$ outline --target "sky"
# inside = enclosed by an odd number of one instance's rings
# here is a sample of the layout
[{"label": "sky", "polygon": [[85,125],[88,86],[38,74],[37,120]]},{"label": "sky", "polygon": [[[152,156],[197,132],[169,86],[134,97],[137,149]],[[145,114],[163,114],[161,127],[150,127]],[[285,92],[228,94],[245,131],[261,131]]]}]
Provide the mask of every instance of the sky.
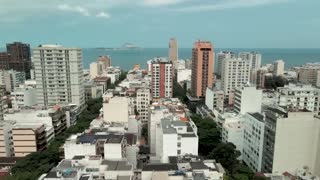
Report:
[{"label": "sky", "polygon": [[0,0],[0,47],[4,47],[6,43],[16,41],[30,43],[33,47],[42,44],[61,44],[67,46],[81,47],[85,48],[92,47],[119,47],[128,42],[143,47],[167,47],[170,36],[177,38],[180,47],[191,47],[196,40],[205,40],[212,41],[215,47],[222,48],[320,48],[320,0]]}]

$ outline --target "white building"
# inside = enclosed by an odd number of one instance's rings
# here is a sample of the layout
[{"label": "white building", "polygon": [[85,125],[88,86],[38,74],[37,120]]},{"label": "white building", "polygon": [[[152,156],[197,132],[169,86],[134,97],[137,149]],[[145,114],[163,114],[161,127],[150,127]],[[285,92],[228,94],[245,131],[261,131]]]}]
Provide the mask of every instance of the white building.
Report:
[{"label": "white building", "polygon": [[134,177],[134,170],[133,172],[134,167],[131,163],[125,160],[115,161],[108,160],[104,160],[101,156],[77,156],[72,159],[65,159],[60,162],[57,166],[50,170],[47,174],[43,174],[38,180],[92,180],[96,179],[119,180],[132,180]]},{"label": "white building", "polygon": [[15,88],[19,87],[19,85],[23,84],[26,79],[25,74],[24,72],[20,72],[13,70],[0,70],[0,84],[5,86],[6,91],[11,92],[12,92],[16,89]]},{"label": "white building", "polygon": [[232,58],[234,59],[228,58],[223,61],[222,68],[222,73],[221,77],[222,83],[222,90],[223,90],[226,97],[228,97],[230,93],[238,87],[240,87],[249,82],[250,78],[251,65],[251,61],[247,60],[238,59]]},{"label": "white building", "polygon": [[282,172],[286,172],[293,173],[302,166],[305,166],[309,168],[311,173],[316,175],[320,175],[320,133],[319,135],[320,127],[320,121],[319,117],[314,117],[314,113],[303,110],[289,108],[288,111],[277,108],[270,108],[266,111],[265,124],[264,147],[262,168],[263,172],[271,173]]},{"label": "white building", "polygon": [[251,66],[252,70],[257,70],[261,67],[262,55],[256,52],[242,52],[240,53],[239,54],[239,58],[244,59],[242,60],[247,60],[251,61]]},{"label": "white building", "polygon": [[129,109],[130,111],[129,104],[129,98],[125,97],[112,97],[104,100],[103,107],[103,113],[104,121],[107,122],[127,123],[128,123],[129,115]]},{"label": "white building", "polygon": [[224,92],[222,90],[214,89],[207,88],[206,93],[205,103],[208,108],[212,111],[216,110],[220,112],[223,112],[224,110]]},{"label": "white building", "polygon": [[223,63],[224,59],[234,58],[236,57],[235,53],[227,51],[219,51],[221,52],[217,53],[218,66],[217,67],[217,73],[218,75],[222,75]]},{"label": "white building", "polygon": [[277,90],[277,97],[279,106],[284,107],[290,106],[291,107],[301,109],[306,109],[310,111],[315,112],[317,115],[320,111],[320,89],[316,88],[311,85],[295,84],[288,84],[290,85],[286,85],[283,87],[279,87]]},{"label": "white building", "polygon": [[15,88],[14,92],[11,93],[12,99],[12,106],[14,109],[18,109],[22,107],[29,107],[33,106],[37,104],[37,95],[36,90],[34,87],[25,85],[20,85],[19,87]]},{"label": "white building", "polygon": [[148,131],[148,143],[150,147],[150,151],[153,156],[156,152],[156,128],[160,123],[162,118],[168,117],[171,116],[175,116],[180,117],[180,118],[185,120],[187,119],[186,115],[186,111],[184,106],[180,101],[179,99],[175,98],[172,98],[168,99],[162,99],[158,102],[153,103],[149,108],[149,112]]},{"label": "white building", "polygon": [[306,84],[311,84],[315,86],[320,87],[320,64],[319,62],[317,63],[308,63],[300,67],[295,67],[294,69],[298,74],[298,78],[299,82]]},{"label": "white building", "polygon": [[274,67],[273,74],[276,76],[282,76],[284,73],[285,66],[285,62],[282,60],[278,60],[274,62]]},{"label": "white building", "polygon": [[151,100],[151,96],[150,89],[145,88],[143,89],[139,89],[137,90],[136,103],[136,109],[139,114],[139,116],[143,123],[144,122],[148,122],[149,116],[149,107]]},{"label": "white building", "polygon": [[111,79],[111,83],[113,83],[113,84],[117,81],[119,80],[121,74],[121,70],[120,67],[107,67],[106,69],[106,73],[105,75]]},{"label": "white building", "polygon": [[248,113],[243,116],[244,122],[244,129],[243,144],[242,159],[249,167],[252,171],[257,172],[261,172],[262,168],[263,147],[265,127],[264,121],[264,117],[262,114],[258,113]]},{"label": "white building", "polygon": [[172,62],[168,61],[167,59],[161,58],[156,58],[152,61],[151,65],[152,79],[151,83],[152,89],[151,87],[152,97],[155,98],[169,98],[173,96],[173,79],[174,71]]},{"label": "white building", "polygon": [[227,142],[233,143],[236,147],[237,150],[241,152],[241,157],[240,155],[239,159],[242,159],[243,144],[244,132],[244,122],[241,116],[237,116],[233,118],[231,118],[229,119],[224,122],[223,125],[221,133],[222,137],[222,142],[228,143]]},{"label": "white building", "polygon": [[235,112],[242,114],[244,114],[248,112],[261,112],[262,98],[262,90],[258,90],[255,86],[251,86],[247,84],[241,87],[236,88],[235,92],[234,107]]},{"label": "white building", "polygon": [[166,118],[162,118],[160,124],[156,128],[156,155],[162,163],[169,163],[169,157],[171,156],[198,155],[198,141],[197,128],[192,121],[185,122],[176,117],[170,117]]},{"label": "white building", "polygon": [[79,48],[68,48],[58,45],[41,45],[38,47],[33,49],[33,55],[32,60],[34,65],[35,73],[35,77],[37,90],[38,104],[47,107],[53,106],[57,104],[66,103],[71,103],[81,107],[85,102],[83,82],[82,50]]},{"label": "white building", "polygon": [[177,72],[177,82],[179,82],[179,83],[184,81],[188,81],[187,80],[191,81],[191,76],[192,70],[190,69],[178,69]]}]

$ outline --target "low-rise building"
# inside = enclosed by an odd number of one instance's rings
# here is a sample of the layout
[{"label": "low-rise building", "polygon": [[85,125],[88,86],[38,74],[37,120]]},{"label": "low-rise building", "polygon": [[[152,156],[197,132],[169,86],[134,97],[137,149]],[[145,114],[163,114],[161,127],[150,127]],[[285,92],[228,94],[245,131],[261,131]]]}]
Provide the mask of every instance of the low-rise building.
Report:
[{"label": "low-rise building", "polygon": [[195,124],[191,120],[186,122],[181,120],[177,117],[169,117],[161,119],[161,123],[157,125],[156,130],[156,154],[157,158],[159,158],[162,163],[169,163],[169,156],[182,156],[190,154],[197,156],[198,154],[198,143],[199,141],[197,133],[197,128]]},{"label": "low-rise building", "polygon": [[12,108],[17,109],[19,109],[23,107],[31,107],[36,105],[37,103],[37,96],[35,87],[24,85],[20,85],[19,87],[15,88],[14,92],[11,93],[12,103]]}]

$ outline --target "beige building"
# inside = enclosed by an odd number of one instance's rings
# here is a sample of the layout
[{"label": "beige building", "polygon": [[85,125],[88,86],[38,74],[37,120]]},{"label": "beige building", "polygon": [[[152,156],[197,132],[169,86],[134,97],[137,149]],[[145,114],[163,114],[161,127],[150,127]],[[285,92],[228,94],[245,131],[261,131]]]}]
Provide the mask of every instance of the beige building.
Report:
[{"label": "beige building", "polygon": [[196,41],[194,45],[192,52],[192,75],[191,79],[192,79],[191,89],[194,97],[203,97],[205,96],[207,87],[212,88],[213,84],[213,77],[214,55],[214,48],[211,42],[207,41]]},{"label": "beige building", "polygon": [[285,62],[282,60],[278,60],[274,62],[274,67],[273,74],[276,76],[282,76],[284,73],[285,66]]},{"label": "beige building", "polygon": [[40,152],[47,148],[47,144],[46,137],[45,128],[42,124],[40,125],[28,125],[24,124],[26,125],[17,125],[13,126],[12,133],[12,139],[14,151],[14,156],[17,157],[23,157],[33,152]]},{"label": "beige building", "polygon": [[306,166],[306,167],[310,168],[311,173],[318,175],[320,174],[319,162],[320,162],[320,153],[319,149],[320,143],[319,135],[320,125],[320,119],[314,116],[312,112],[295,109],[290,109],[287,111],[281,109],[269,108],[265,115],[265,129],[262,167],[262,171],[268,173],[285,172],[294,173],[298,168]]},{"label": "beige building", "polygon": [[171,38],[169,42],[169,59],[173,64],[175,68],[178,64],[178,44],[176,39],[175,38]]},{"label": "beige building", "polygon": [[311,84],[315,86],[320,87],[320,63],[309,63],[301,67],[296,67],[295,69],[298,74],[298,78],[299,82],[307,84]]},{"label": "beige building", "polygon": [[20,72],[13,70],[0,70],[0,84],[5,86],[6,91],[11,92],[13,92],[19,85],[23,84],[26,79],[25,74],[24,72]]}]

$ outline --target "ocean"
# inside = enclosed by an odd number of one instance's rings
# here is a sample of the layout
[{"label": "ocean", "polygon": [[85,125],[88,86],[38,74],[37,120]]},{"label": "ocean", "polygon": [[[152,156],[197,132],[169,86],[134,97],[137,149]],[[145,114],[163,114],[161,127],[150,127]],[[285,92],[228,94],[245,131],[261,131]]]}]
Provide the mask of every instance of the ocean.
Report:
[{"label": "ocean", "polygon": [[[97,59],[98,56],[105,55],[110,55],[112,60],[112,66],[119,66],[123,69],[126,70],[132,69],[135,64],[139,64],[143,67],[146,67],[146,61],[147,61],[155,57],[168,57],[168,48],[145,48],[141,49],[121,50],[110,50],[91,48],[84,48],[83,51],[83,59],[84,68],[89,68],[89,64]],[[287,69],[291,67],[300,65],[304,64],[308,62],[320,62],[320,49],[263,49],[246,49],[225,48],[221,49],[215,49],[216,53],[222,50],[228,51],[232,51],[236,53],[243,52],[249,52],[254,51],[262,54],[262,64],[272,63],[277,60],[281,59],[285,61],[285,65]],[[179,48],[179,59],[191,59],[191,48]]]}]

